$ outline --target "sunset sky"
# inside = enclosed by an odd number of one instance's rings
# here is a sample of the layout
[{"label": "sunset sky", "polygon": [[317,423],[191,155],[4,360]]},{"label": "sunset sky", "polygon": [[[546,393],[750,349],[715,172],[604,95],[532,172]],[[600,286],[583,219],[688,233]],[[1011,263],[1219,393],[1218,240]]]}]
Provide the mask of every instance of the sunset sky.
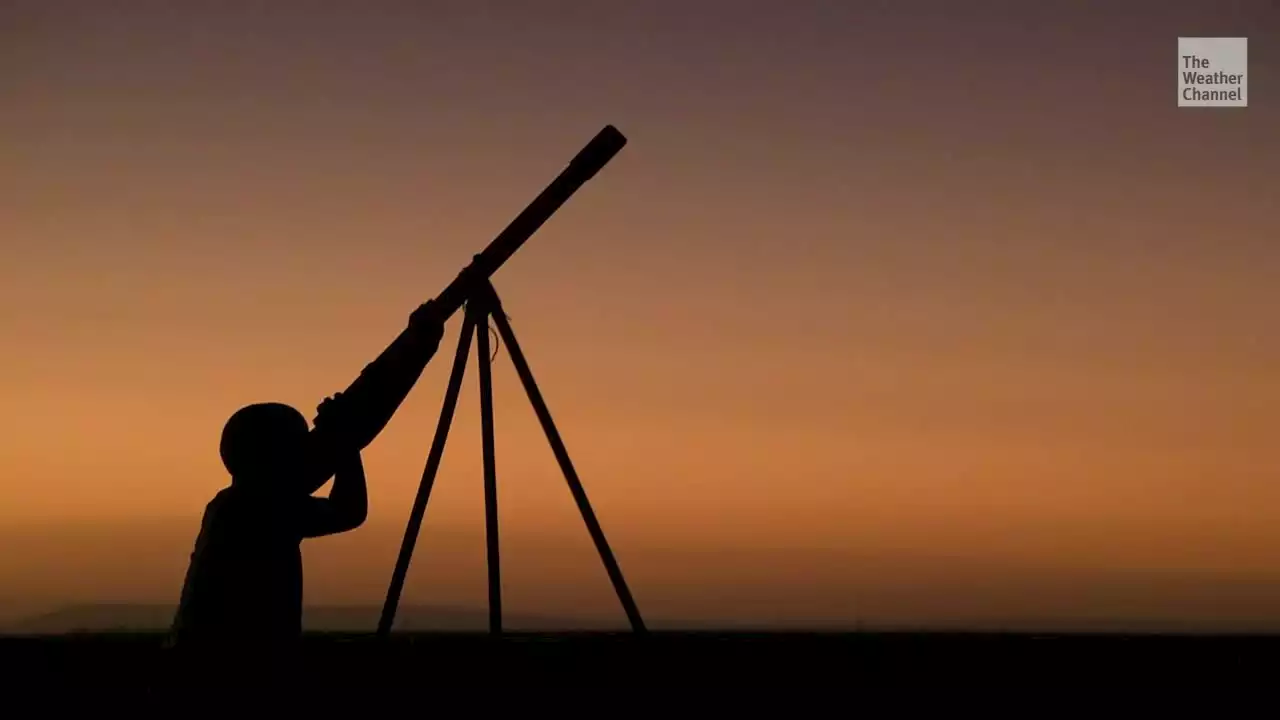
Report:
[{"label": "sunset sky", "polygon": [[[67,602],[175,602],[204,505],[227,481],[216,451],[222,422],[242,404],[275,399],[305,411],[344,386],[402,329],[412,308],[437,293],[607,123],[631,141],[494,279],[641,609],[659,617],[727,618],[796,626],[858,622],[961,623],[1012,616],[1132,617],[1280,625],[1280,5],[1265,0],[1013,2],[771,0],[280,2],[10,0],[0,4],[0,432],[0,614]],[[620,618],[603,571],[504,351],[495,363],[498,467],[509,610]],[[365,452],[372,514],[356,533],[305,543],[309,602],[381,603],[430,441],[460,320],[452,320],[437,359],[383,435]],[[406,591],[406,603],[484,603],[482,488],[474,360]],[[1249,108],[1176,108],[1177,36],[1249,37]]]}]

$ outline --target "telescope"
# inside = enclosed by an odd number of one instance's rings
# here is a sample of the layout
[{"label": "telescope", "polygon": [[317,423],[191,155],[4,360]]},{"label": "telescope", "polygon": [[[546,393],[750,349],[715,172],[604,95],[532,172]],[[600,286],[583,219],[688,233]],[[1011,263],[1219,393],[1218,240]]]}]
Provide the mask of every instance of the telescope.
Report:
[{"label": "telescope", "polygon": [[[566,201],[614,157],[627,142],[623,134],[611,125],[601,130],[569,163],[552,182],[433,299],[435,310],[445,322],[466,303],[475,289],[484,285]],[[341,394],[349,410],[342,443],[363,451],[380,434],[415,385],[434,348],[424,348],[411,328],[406,328],[359,375]],[[319,490],[333,474],[332,460],[327,453],[318,452],[319,460],[306,481],[309,492]],[[312,444],[319,448],[331,447],[335,441],[318,428],[312,434]]]},{"label": "telescope", "polygon": [[[489,629],[492,634],[502,633],[502,622],[493,401],[489,320],[494,323],[550,445],[633,631],[645,633],[644,623],[566,449],[490,279],[556,211],[621,150],[627,141],[618,129],[609,124],[584,146],[562,171],[496,238],[491,241],[433,301],[445,321],[465,307],[465,316],[441,412],[378,624],[378,636],[385,637],[390,633],[409,566],[454,415],[473,338],[476,343],[480,398],[489,600]],[[405,349],[414,342],[408,329],[343,392],[346,397],[381,407],[365,408],[375,420],[359,431],[358,446],[364,448],[387,422],[418,377],[402,374],[392,382],[384,379],[397,374],[370,371],[379,363],[394,365],[399,357],[421,350]],[[391,382],[396,387],[375,386]]]}]

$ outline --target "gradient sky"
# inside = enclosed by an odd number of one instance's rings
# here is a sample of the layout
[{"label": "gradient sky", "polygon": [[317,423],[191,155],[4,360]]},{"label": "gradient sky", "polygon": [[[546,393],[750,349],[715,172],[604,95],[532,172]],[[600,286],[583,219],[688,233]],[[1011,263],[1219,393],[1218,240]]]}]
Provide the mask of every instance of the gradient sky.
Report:
[{"label": "gradient sky", "polygon": [[[641,607],[665,616],[734,617],[794,625],[869,620],[936,622],[1039,613],[1280,623],[1280,603],[1216,595],[1208,578],[1193,600],[1133,577],[1280,578],[1280,220],[1279,6],[1272,2],[866,2],[675,0],[644,2],[8,2],[0,3],[0,394],[0,536],[2,603],[176,599],[203,505],[226,481],[215,450],[223,420],[245,403],[278,399],[310,412],[324,396],[341,389],[558,171],[603,124],[616,124],[631,141],[494,279]],[[531,612],[616,614],[603,573],[504,354],[496,365],[499,481],[510,608]],[[372,510],[364,529],[305,546],[310,601],[380,602],[430,439],[449,368],[438,360],[366,457]],[[481,473],[473,365],[405,598],[415,602],[484,602]],[[1249,36],[1249,108],[1224,110],[1176,108],[1177,36]]]}]

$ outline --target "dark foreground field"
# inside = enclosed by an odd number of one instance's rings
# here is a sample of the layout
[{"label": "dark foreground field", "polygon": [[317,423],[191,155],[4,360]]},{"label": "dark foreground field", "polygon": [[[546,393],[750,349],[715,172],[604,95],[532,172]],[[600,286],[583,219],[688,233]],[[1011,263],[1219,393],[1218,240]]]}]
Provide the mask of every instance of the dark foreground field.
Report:
[{"label": "dark foreground field", "polygon": [[[1086,687],[1187,687],[1223,683],[1274,684],[1280,637],[922,634],[655,633],[643,638],[624,634],[516,634],[499,641],[475,634],[408,634],[384,643],[368,636],[318,635],[306,637],[300,656],[273,667],[275,688],[302,687],[335,698],[346,693],[411,696],[429,688],[481,687],[488,682],[501,689],[584,685],[656,690],[781,687],[818,684],[836,688],[885,686],[993,688],[1038,686],[1080,689]],[[70,691],[145,697],[191,687],[192,680],[218,677],[217,686],[248,680],[237,658],[218,658],[210,667],[194,668],[162,647],[161,636],[103,634],[53,637],[13,637],[0,640],[0,665],[6,690],[44,694]]]}]

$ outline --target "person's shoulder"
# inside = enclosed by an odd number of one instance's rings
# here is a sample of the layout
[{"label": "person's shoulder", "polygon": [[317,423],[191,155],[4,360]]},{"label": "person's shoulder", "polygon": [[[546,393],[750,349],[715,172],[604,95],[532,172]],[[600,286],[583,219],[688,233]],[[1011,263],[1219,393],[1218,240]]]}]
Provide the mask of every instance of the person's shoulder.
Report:
[{"label": "person's shoulder", "polygon": [[206,506],[206,511],[213,510],[231,504],[235,503],[238,493],[234,492],[234,488],[229,486],[219,491],[209,502]]},{"label": "person's shoulder", "polygon": [[206,505],[203,520],[205,525],[217,523],[220,518],[234,512],[236,507],[241,504],[238,497],[239,493],[233,492],[233,488],[227,487],[218,492]]}]

